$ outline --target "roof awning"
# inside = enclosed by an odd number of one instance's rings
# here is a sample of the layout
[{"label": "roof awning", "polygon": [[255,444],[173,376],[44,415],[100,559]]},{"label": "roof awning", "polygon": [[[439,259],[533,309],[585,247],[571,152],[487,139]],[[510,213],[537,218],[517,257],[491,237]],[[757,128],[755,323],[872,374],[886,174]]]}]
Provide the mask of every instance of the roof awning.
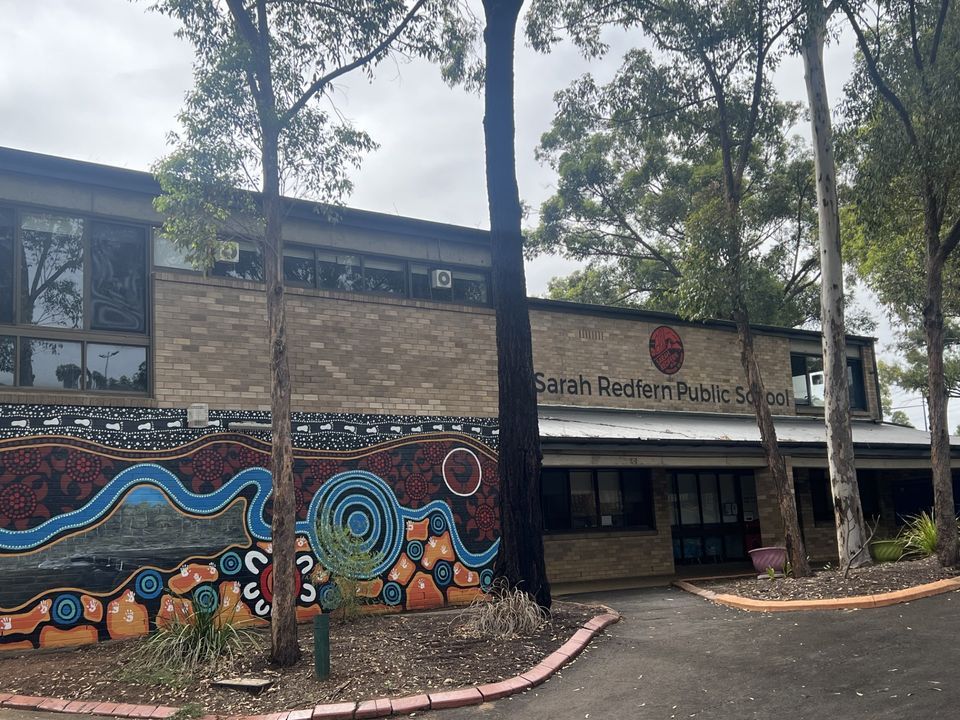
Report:
[{"label": "roof awning", "polygon": [[[540,437],[545,441],[595,442],[640,442],[672,444],[735,444],[756,445],[760,443],[760,434],[753,414],[741,415],[698,413],[643,412],[547,406],[540,406],[539,411]],[[880,424],[863,420],[854,420],[853,429],[854,446],[929,449],[929,433],[912,428],[886,423]],[[779,441],[786,445],[826,445],[825,424],[820,417],[780,417],[774,418]],[[960,448],[960,437],[951,437],[951,446],[955,452]]]}]

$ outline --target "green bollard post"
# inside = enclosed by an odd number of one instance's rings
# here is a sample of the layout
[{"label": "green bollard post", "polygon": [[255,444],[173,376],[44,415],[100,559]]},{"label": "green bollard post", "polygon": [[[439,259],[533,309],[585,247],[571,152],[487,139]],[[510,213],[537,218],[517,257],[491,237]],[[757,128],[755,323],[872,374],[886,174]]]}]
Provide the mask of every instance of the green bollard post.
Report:
[{"label": "green bollard post", "polygon": [[329,622],[329,615],[322,613],[314,617],[314,645],[315,673],[318,680],[328,680],[330,672]]}]

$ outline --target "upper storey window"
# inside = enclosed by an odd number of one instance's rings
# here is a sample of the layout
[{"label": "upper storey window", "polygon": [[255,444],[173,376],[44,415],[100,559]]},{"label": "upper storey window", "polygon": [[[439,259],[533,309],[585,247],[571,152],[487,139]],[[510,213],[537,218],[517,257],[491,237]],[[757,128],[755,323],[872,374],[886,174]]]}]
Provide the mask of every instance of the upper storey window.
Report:
[{"label": "upper storey window", "polygon": [[[797,405],[805,405],[815,407],[823,407],[825,398],[825,376],[822,355],[792,353],[791,358],[792,380],[795,400]],[[847,375],[850,392],[850,409],[866,410],[866,397],[862,362],[860,358],[847,357]]]},{"label": "upper storey window", "polygon": [[[490,305],[490,274],[481,269],[412,262],[402,259],[338,250],[297,245],[286,245],[283,252],[284,282],[295,286],[356,293],[368,293],[474,305]],[[211,271],[212,275],[257,281],[263,281],[263,265],[261,255],[254,244],[240,241],[238,257],[232,262],[217,261]],[[160,234],[154,238],[154,264],[159,267],[188,270],[193,269],[182,253]]]},{"label": "upper storey window", "polygon": [[147,392],[147,263],[146,228],[56,212],[0,207],[0,385],[73,390]]}]

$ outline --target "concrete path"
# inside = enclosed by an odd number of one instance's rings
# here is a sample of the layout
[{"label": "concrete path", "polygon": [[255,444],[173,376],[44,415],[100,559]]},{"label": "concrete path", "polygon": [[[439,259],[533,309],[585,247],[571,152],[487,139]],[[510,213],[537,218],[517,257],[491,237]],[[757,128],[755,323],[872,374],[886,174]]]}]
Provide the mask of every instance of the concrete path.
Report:
[{"label": "concrete path", "polygon": [[659,719],[741,720],[749,718],[768,720],[877,720],[888,718],[954,717],[960,707],[960,641],[960,593],[951,593],[913,603],[872,610],[760,614],[720,607],[678,590],[662,588],[590,595],[620,611],[625,618],[608,629],[581,658],[546,683],[524,694],[486,705],[431,713],[426,717],[437,720],[488,719],[558,720]]},{"label": "concrete path", "polygon": [[[803,612],[766,615],[717,606],[679,590],[660,588],[581,596],[577,599],[594,598],[619,610],[625,618],[594,641],[581,657],[546,683],[522,695],[479,706],[422,715],[430,720],[629,720],[697,718],[701,720],[869,720],[956,717],[960,706],[960,682],[956,681],[960,660],[960,593],[951,593],[911,603],[872,610]],[[0,720],[96,720],[89,716],[69,716],[0,709]]]}]

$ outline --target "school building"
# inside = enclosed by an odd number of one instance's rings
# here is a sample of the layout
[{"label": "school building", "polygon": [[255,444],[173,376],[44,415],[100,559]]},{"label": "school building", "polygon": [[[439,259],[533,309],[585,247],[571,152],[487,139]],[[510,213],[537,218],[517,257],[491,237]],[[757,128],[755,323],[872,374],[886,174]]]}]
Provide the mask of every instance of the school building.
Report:
[{"label": "school building", "polygon": [[[183,603],[226,607],[255,623],[269,616],[271,599],[268,348],[262,262],[255,244],[227,236],[212,270],[198,273],[161,234],[152,202],[159,189],[150,174],[0,148],[0,579],[0,649],[64,645],[143,634]],[[466,602],[490,585],[497,548],[497,380],[489,237],[485,231],[346,208],[320,211],[312,203],[288,201],[283,226],[292,385],[301,617],[337,606],[336,557],[318,539],[317,523],[340,523],[363,540],[376,564],[363,591],[386,611]],[[556,585],[673,575],[687,566],[744,562],[751,548],[783,542],[776,502],[745,387],[734,326],[726,321],[690,322],[660,313],[532,299],[530,309],[544,461],[543,502],[548,573]],[[820,335],[806,330],[756,326],[756,345],[781,445],[794,480],[807,552],[815,562],[833,558],[835,541],[826,460]],[[849,336],[847,348],[853,432],[864,512],[889,535],[901,517],[932,506],[927,433],[882,422],[873,338]],[[960,443],[956,441],[953,466],[960,468]]]}]

